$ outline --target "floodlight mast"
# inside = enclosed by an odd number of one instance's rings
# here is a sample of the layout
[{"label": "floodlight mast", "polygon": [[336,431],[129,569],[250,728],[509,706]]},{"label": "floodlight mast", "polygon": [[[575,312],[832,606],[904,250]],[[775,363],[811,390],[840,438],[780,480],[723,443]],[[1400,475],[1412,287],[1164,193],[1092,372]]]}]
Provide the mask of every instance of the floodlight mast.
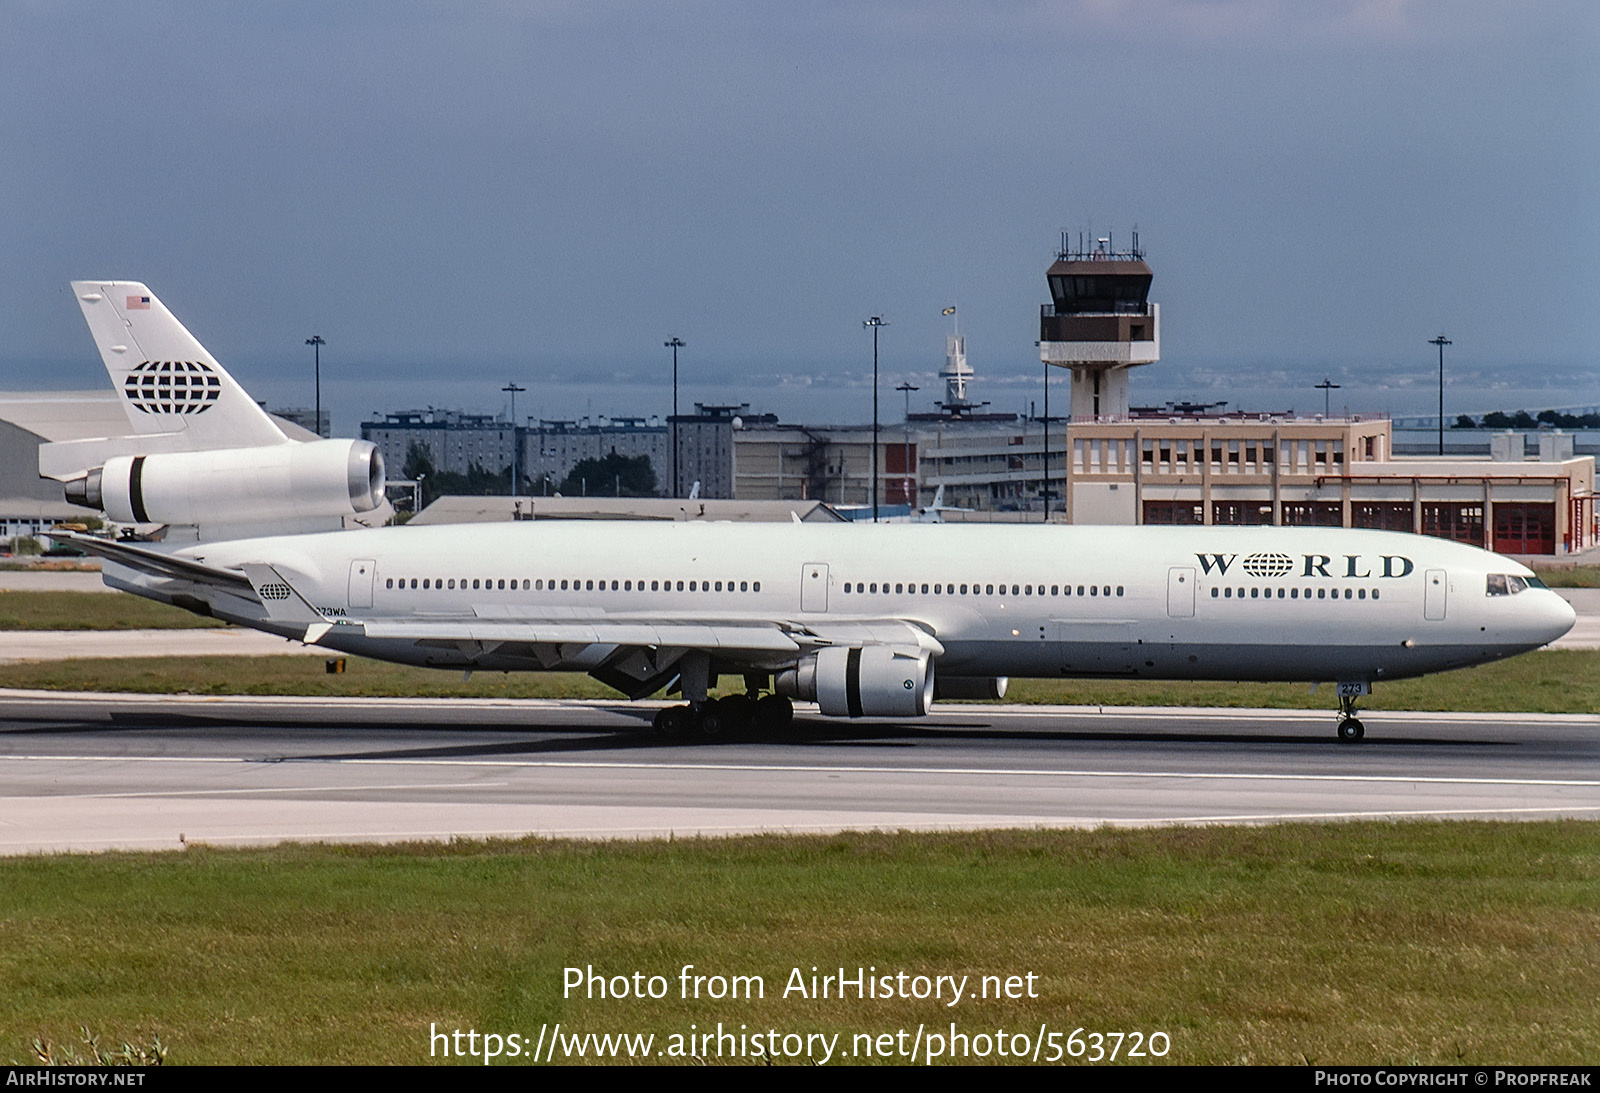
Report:
[{"label": "floodlight mast", "polygon": [[909,393],[921,390],[918,386],[911,384],[908,379],[895,389],[905,394],[905,413],[903,471],[905,475],[903,489],[909,504],[914,507],[920,499],[920,491],[913,495],[913,484],[915,480],[911,468],[911,458],[909,404]]},{"label": "floodlight mast", "polygon": [[878,381],[879,371],[878,334],[880,328],[890,324],[879,316],[873,316],[863,322],[863,327],[872,329],[873,335],[873,441],[872,464],[872,491],[873,523],[879,522],[879,385]]},{"label": "floodlight mast", "polygon": [[1332,383],[1326,378],[1322,383],[1314,386],[1317,389],[1323,390],[1325,395],[1325,410],[1324,417],[1325,419],[1331,416],[1330,409],[1330,392],[1334,389],[1340,389],[1342,385]]},{"label": "floodlight mast", "polygon": [[678,459],[677,418],[679,413],[678,400],[678,350],[686,346],[686,342],[674,335],[662,345],[672,349],[673,358],[673,408],[670,433],[672,449],[672,497],[676,498],[681,494]]},{"label": "floodlight mast", "polygon": [[518,470],[520,445],[518,441],[517,430],[517,419],[515,411],[515,397],[518,392],[525,392],[525,388],[518,385],[513,381],[508,381],[507,385],[501,389],[504,393],[509,391],[511,398],[512,452],[511,497],[519,497],[519,477]]},{"label": "floodlight mast", "polygon": [[1444,443],[1443,438],[1444,418],[1443,395],[1444,391],[1443,348],[1454,343],[1442,333],[1427,343],[1438,347],[1439,396],[1438,401],[1438,453],[1441,457],[1444,453]]},{"label": "floodlight mast", "polygon": [[321,423],[320,376],[320,348],[327,343],[320,335],[314,335],[304,342],[314,348],[315,388],[315,401],[313,430],[320,439],[324,436]]}]

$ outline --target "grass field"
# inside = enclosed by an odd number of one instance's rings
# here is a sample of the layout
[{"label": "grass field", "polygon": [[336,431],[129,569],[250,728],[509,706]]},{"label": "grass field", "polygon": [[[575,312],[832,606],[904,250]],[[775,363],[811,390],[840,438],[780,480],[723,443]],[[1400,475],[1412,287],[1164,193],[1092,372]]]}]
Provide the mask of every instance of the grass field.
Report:
[{"label": "grass field", "polygon": [[0,630],[104,630],[214,627],[225,624],[176,608],[137,596],[87,592],[41,591],[37,592],[0,590]]},{"label": "grass field", "polygon": [[[689,1025],[845,1034],[931,1029],[983,1032],[1165,1031],[1177,1063],[1592,1063],[1600,1054],[1600,823],[1287,825],[1271,827],[930,835],[858,835],[607,844],[545,842],[178,852],[0,860],[0,1060],[25,1059],[32,1036],[70,1042],[84,1024],[107,1040],[161,1037],[174,1063],[428,1062],[429,1025],[537,1037],[540,1024],[560,1021],[568,1033],[687,1032]],[[793,968],[813,969],[968,975],[1035,976],[1036,998],[935,1001],[782,997]],[[662,974],[672,986],[663,1000],[563,998],[563,968],[592,966],[603,975]],[[678,970],[688,963],[702,974],[762,976],[764,1000],[680,1000]]]},{"label": "grass field", "polygon": [[[622,698],[615,692],[584,675],[543,673],[476,673],[464,683],[460,673],[409,667],[350,657],[345,674],[326,675],[322,659],[276,656],[76,660],[0,664],[0,687],[150,693],[480,697],[503,698]],[[1445,710],[1497,712],[1600,713],[1600,650],[1545,650],[1489,665],[1418,679],[1379,684],[1363,710]],[[1005,701],[1032,704],[1202,706],[1337,709],[1331,686],[1311,693],[1307,685],[1128,681],[1059,681],[1013,680]]]},{"label": "grass field", "polygon": [[1586,588],[1600,588],[1600,566],[1573,566],[1563,567],[1555,566],[1533,565],[1532,567],[1544,582],[1551,587]]}]

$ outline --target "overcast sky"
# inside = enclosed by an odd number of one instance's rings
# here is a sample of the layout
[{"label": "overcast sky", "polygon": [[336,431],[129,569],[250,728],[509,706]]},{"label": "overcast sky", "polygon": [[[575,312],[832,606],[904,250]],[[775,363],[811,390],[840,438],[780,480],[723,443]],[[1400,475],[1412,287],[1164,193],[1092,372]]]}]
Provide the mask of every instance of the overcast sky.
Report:
[{"label": "overcast sky", "polygon": [[1595,346],[1600,330],[1600,6],[1586,0],[1066,0],[1054,2],[580,2],[112,3],[0,0],[0,387],[105,385],[67,280],[108,277],[144,280],[254,393],[275,405],[311,403],[310,334],[325,336],[325,396],[343,433],[371,412],[427,404],[497,411],[507,379],[521,383],[520,416],[663,412],[670,404],[668,336],[684,337],[683,399],[748,402],[796,421],[869,417],[871,342],[860,320],[882,314],[884,391],[909,376],[931,398],[954,303],[984,397],[1013,410],[1038,393],[1037,313],[1060,230],[1142,235],[1163,313],[1163,361],[1135,375],[1135,401],[1190,397],[1321,408],[1312,385],[1329,375],[1353,409],[1419,410],[1431,404],[1436,333],[1449,334],[1453,408],[1600,402]]}]

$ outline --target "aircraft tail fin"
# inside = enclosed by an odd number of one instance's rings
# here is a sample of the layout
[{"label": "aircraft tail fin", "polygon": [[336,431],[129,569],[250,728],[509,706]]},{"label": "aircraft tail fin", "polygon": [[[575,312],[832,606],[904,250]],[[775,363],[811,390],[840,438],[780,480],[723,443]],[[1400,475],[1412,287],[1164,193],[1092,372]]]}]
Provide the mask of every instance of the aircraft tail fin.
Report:
[{"label": "aircraft tail fin", "polygon": [[166,443],[188,450],[252,447],[290,442],[289,438],[143,283],[107,281],[73,281],[73,289],[134,435],[177,434]]}]

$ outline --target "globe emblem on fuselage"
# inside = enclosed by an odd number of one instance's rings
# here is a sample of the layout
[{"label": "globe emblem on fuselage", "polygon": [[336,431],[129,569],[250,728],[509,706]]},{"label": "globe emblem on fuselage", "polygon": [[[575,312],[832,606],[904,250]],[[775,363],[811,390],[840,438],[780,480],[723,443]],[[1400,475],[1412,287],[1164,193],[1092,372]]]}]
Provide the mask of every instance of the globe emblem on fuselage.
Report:
[{"label": "globe emblem on fuselage", "polygon": [[201,414],[220,398],[221,380],[208,365],[197,362],[171,361],[145,361],[133,369],[124,380],[124,391],[130,403],[142,412],[161,414]]},{"label": "globe emblem on fuselage", "polygon": [[1272,552],[1250,554],[1242,560],[1241,567],[1246,573],[1255,577],[1279,577],[1288,574],[1294,567],[1293,559],[1284,554]]}]

